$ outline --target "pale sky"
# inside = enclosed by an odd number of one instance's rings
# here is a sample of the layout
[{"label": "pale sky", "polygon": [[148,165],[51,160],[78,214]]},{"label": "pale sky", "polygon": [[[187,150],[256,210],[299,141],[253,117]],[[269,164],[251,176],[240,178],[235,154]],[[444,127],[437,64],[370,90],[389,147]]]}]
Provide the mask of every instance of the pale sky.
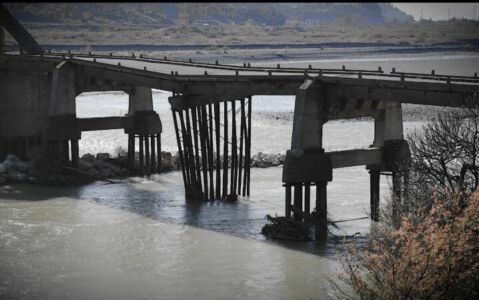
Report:
[{"label": "pale sky", "polygon": [[[391,3],[392,5],[413,16],[415,20],[419,20],[421,16],[421,9],[423,13],[423,19],[428,19],[431,17],[432,20],[448,20],[448,12],[450,9],[450,17],[472,19],[479,20],[479,3],[469,2],[471,3]],[[476,15],[474,14],[476,9]]]}]

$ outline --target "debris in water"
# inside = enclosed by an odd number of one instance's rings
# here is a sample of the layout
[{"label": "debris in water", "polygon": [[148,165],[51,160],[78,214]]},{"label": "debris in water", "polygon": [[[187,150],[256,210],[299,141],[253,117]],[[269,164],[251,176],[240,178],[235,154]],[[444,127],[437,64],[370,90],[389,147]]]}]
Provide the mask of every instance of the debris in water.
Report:
[{"label": "debris in water", "polygon": [[281,217],[272,217],[268,214],[265,218],[273,224],[266,224],[262,229],[262,234],[272,238],[279,239],[283,239],[299,241],[307,241],[311,240],[310,233],[310,227],[309,223],[305,222],[298,221],[291,218]]}]

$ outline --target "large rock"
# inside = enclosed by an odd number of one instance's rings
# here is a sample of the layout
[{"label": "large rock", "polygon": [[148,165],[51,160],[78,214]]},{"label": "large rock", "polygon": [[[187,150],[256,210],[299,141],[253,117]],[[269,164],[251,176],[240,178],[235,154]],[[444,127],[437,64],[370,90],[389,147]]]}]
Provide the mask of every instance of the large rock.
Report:
[{"label": "large rock", "polygon": [[5,161],[9,161],[17,163],[21,162],[21,160],[14,155],[12,154],[8,154],[6,157]]},{"label": "large rock", "polygon": [[110,169],[107,168],[103,168],[99,170],[99,175],[101,178],[105,178],[114,176],[114,175]]},{"label": "large rock", "polygon": [[177,158],[174,156],[169,152],[163,152],[162,150],[161,157],[161,169],[165,171],[170,170],[176,170],[177,168]]},{"label": "large rock", "polygon": [[267,154],[260,152],[259,152],[253,156],[251,160],[251,167],[265,168],[269,167],[278,166],[284,164],[285,159],[285,155],[281,154]]},{"label": "large rock", "polygon": [[93,163],[85,160],[83,158],[78,161],[78,168],[82,170],[87,170],[93,167]]},{"label": "large rock", "polygon": [[97,160],[105,161],[111,158],[111,155],[108,153],[98,153],[96,157]]},{"label": "large rock", "polygon": [[3,163],[3,167],[4,166],[7,173],[17,172],[19,169],[19,164],[21,161],[15,156],[9,153]]},{"label": "large rock", "polygon": [[95,159],[94,155],[93,155],[89,153],[86,154],[81,157],[81,160],[88,162],[93,163],[94,158]]},{"label": "large rock", "polygon": [[117,166],[111,163],[107,162],[106,161],[103,165],[104,168],[106,168],[110,169],[113,173],[118,174],[120,172],[120,168]]},{"label": "large rock", "polygon": [[14,173],[10,173],[8,176],[8,181],[15,182],[24,182],[28,181],[28,176],[24,173],[16,172]]},{"label": "large rock", "polygon": [[94,158],[93,162],[92,162],[95,167],[99,169],[102,168],[103,168],[104,162],[103,160],[95,159]]},{"label": "large rock", "polygon": [[20,172],[30,174],[32,172],[33,168],[33,163],[29,161],[25,161],[23,162],[21,161],[17,163],[18,169]]},{"label": "large rock", "polygon": [[258,154],[253,155],[252,160],[252,165],[253,167],[264,168],[268,167],[268,166],[265,161],[266,159],[266,155],[261,152],[256,153]]},{"label": "large rock", "polygon": [[92,176],[96,178],[100,175],[99,174],[98,170],[93,167],[86,170],[91,176]]}]

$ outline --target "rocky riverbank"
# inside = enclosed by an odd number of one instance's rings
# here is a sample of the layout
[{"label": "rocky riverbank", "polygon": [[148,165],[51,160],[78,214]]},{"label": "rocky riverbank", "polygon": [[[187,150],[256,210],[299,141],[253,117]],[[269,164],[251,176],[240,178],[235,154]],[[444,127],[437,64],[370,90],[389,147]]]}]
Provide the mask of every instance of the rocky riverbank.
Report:
[{"label": "rocky riverbank", "polygon": [[[73,185],[84,184],[98,180],[106,180],[114,178],[122,178],[139,174],[138,170],[132,170],[128,168],[128,164],[127,157],[123,156],[113,157],[108,153],[99,153],[96,155],[90,154],[86,154],[81,157],[77,169],[70,166],[59,161],[41,157],[36,158],[30,161],[22,161],[12,154],[7,155],[6,159],[0,163],[0,184],[15,183],[26,183],[50,185]],[[269,154],[258,152],[252,156],[250,167],[265,168],[283,165],[285,158],[285,154]],[[181,170],[181,166],[178,153],[161,152],[161,168],[162,172]],[[221,166],[223,162],[222,156],[220,162]]]}]

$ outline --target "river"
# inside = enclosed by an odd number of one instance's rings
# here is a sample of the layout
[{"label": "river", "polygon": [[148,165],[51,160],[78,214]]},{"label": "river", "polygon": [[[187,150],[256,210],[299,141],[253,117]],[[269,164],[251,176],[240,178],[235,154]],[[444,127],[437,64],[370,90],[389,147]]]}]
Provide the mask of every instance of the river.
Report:
[{"label": "river", "polygon": [[[127,178],[115,184],[97,182],[81,187],[50,187],[26,185],[9,185],[0,187],[0,298],[51,299],[324,299],[332,292],[328,280],[341,270],[337,254],[342,247],[331,241],[325,244],[266,240],[259,232],[266,222],[265,215],[284,214],[284,192],[281,181],[282,168],[252,169],[251,197],[239,199],[238,203],[185,201],[181,172],[171,172],[144,178]],[[437,74],[471,75],[479,69],[479,55],[474,53],[449,53],[416,56],[393,54],[376,57],[360,57],[298,62],[280,62],[285,66],[289,64],[331,67],[366,68],[375,69],[380,65],[385,71],[395,66],[397,71],[428,72],[434,68]],[[294,97],[253,97],[252,152],[283,153],[290,147],[292,127],[291,113],[294,106]],[[369,175],[363,166],[334,170],[332,182],[328,184],[328,213],[332,220],[363,217],[369,212]],[[366,119],[358,121],[335,121],[327,123],[324,130],[324,146],[327,151],[369,147],[373,139],[373,121]],[[128,97],[125,93],[86,93],[77,97],[77,112],[79,117],[123,115],[127,112]],[[121,130],[82,133],[80,153],[115,152],[117,147],[126,147],[127,138]],[[170,93],[154,90],[154,107],[161,117],[164,131],[162,135],[163,151],[177,151],[168,99]],[[369,233],[370,220],[341,223],[338,234]],[[404,123],[406,132],[420,127],[424,121],[412,120]],[[383,176],[381,180],[382,202],[388,195],[388,180]]]}]

